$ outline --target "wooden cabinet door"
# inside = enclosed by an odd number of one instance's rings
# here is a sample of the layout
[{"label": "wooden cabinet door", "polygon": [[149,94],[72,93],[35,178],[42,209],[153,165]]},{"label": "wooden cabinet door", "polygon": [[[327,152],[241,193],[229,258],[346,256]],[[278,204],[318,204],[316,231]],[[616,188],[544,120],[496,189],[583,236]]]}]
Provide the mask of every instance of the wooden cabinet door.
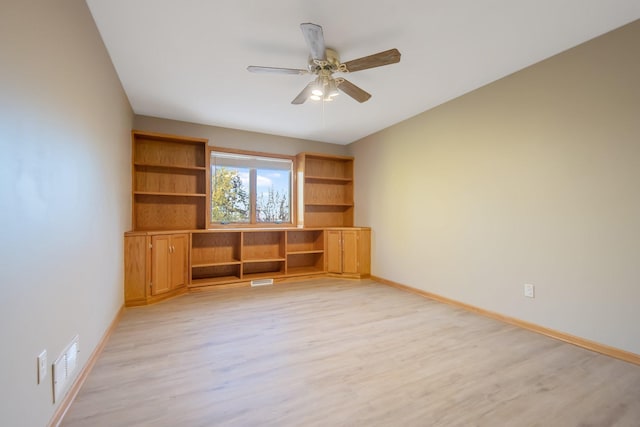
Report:
[{"label": "wooden cabinet door", "polygon": [[125,236],[124,269],[125,284],[124,288],[125,302],[126,306],[143,304],[146,303],[148,278],[147,264],[148,248],[149,242],[147,241],[148,237],[143,235],[137,235],[133,236]]},{"label": "wooden cabinet door", "polygon": [[326,250],[327,264],[327,271],[330,273],[342,273],[342,235],[341,231],[333,230],[326,230],[327,240],[327,246]]},{"label": "wooden cabinet door", "polygon": [[170,261],[169,265],[170,283],[170,288],[173,289],[180,287],[186,286],[188,269],[187,262],[187,247],[188,235],[184,234],[179,234],[177,235],[173,235],[170,240],[170,252],[169,257]]},{"label": "wooden cabinet door", "polygon": [[171,290],[171,284],[169,272],[170,266],[170,259],[171,235],[160,235],[158,236],[152,236],[151,265],[151,294],[156,295],[164,293]]},{"label": "wooden cabinet door", "polygon": [[347,231],[342,231],[342,273],[353,274],[359,273],[359,231],[351,230]]}]

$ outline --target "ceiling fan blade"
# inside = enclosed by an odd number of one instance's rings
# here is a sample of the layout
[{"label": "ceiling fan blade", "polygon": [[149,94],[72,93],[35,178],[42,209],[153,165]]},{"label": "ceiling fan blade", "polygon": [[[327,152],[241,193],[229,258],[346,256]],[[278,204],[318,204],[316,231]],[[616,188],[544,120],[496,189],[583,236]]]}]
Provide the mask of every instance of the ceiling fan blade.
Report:
[{"label": "ceiling fan blade", "polygon": [[320,60],[326,60],[325,46],[323,32],[322,27],[316,24],[308,23],[302,23],[300,26],[306,42],[309,48],[312,58]]},{"label": "ceiling fan blade", "polygon": [[303,104],[309,97],[313,88],[315,81],[312,81],[296,96],[291,103],[296,105]]},{"label": "ceiling fan blade", "polygon": [[247,67],[247,68],[248,71],[256,73],[282,74],[292,74],[299,75],[308,74],[309,70],[301,69],[282,68],[276,67],[250,66]]},{"label": "ceiling fan blade", "polygon": [[377,53],[372,55],[349,61],[343,64],[349,72],[353,72],[395,63],[400,62],[401,54],[396,48]]},{"label": "ceiling fan blade", "polygon": [[345,79],[341,79],[341,80],[338,84],[337,88],[353,98],[357,101],[361,103],[366,101],[371,98],[371,94],[368,93],[362,89]]}]

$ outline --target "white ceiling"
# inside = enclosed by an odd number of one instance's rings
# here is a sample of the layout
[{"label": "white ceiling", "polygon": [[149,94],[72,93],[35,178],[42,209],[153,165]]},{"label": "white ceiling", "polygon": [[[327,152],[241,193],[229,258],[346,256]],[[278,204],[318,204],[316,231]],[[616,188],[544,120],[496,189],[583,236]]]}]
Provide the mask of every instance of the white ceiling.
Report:
[{"label": "white ceiling", "polygon": [[[640,0],[322,0],[86,0],[89,6],[135,113],[145,115],[340,144],[347,144],[620,26],[640,18]],[[330,105],[308,101],[302,105],[291,105],[291,100],[313,79],[311,75],[277,75],[248,73],[247,65],[306,68],[308,51],[299,26],[304,21],[323,26],[326,45],[337,50],[343,62],[396,47],[403,55],[400,63],[353,73],[347,79],[374,95],[362,105],[343,93]]]}]

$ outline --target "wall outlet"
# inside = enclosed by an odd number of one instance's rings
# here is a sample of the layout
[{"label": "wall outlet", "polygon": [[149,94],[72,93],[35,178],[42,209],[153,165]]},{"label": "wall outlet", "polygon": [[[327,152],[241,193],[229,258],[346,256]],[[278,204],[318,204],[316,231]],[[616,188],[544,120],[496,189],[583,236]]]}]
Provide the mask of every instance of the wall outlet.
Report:
[{"label": "wall outlet", "polygon": [[39,355],[37,359],[37,383],[40,384],[46,378],[47,374],[47,352],[45,348]]},{"label": "wall outlet", "polygon": [[524,284],[524,296],[530,298],[535,298],[535,296],[534,285],[530,284]]}]

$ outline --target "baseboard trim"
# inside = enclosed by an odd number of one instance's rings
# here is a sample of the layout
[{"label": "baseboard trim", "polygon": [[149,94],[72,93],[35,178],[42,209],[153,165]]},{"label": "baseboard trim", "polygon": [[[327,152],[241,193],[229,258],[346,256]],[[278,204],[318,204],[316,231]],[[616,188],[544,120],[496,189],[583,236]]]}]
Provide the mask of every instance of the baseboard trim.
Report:
[{"label": "baseboard trim", "polygon": [[48,427],[58,427],[75,399],[80,389],[95,365],[105,346],[120,320],[125,308],[124,304],[117,313],[110,325],[104,334],[83,368],[58,407],[48,425]]},{"label": "baseboard trim", "polygon": [[427,298],[454,306],[525,329],[593,351],[628,362],[633,364],[640,365],[640,355],[572,335],[498,313],[487,310],[432,293],[415,288],[375,276],[371,276],[372,280],[401,290],[417,294]]}]

